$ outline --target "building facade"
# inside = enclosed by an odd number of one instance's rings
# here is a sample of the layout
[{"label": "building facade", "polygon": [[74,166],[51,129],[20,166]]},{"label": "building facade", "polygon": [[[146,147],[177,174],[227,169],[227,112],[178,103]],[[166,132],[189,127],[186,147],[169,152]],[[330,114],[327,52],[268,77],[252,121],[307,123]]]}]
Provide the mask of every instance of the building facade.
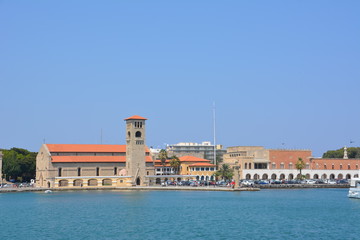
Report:
[{"label": "building facade", "polygon": [[231,147],[227,149],[227,152],[224,156],[224,162],[230,165],[231,167],[238,166],[239,170],[240,179],[251,179],[255,180],[262,179],[266,180],[270,179],[277,180],[291,180],[299,177],[300,173],[296,167],[296,163],[300,157],[304,161],[305,165],[304,169],[302,169],[302,174],[308,179],[350,179],[358,176],[359,171],[360,159],[335,159],[313,158],[311,150],[268,149],[262,147],[241,147]]},{"label": "building facade", "polygon": [[113,187],[136,186],[134,185],[144,186],[148,185],[150,180],[149,176],[154,175],[154,163],[150,155],[150,151],[145,144],[145,123],[146,119],[139,116],[133,116],[126,119],[126,145],[106,145],[84,144],[43,144],[38,153],[36,160],[36,186],[46,188],[69,187]]},{"label": "building facade", "polygon": [[[155,160],[155,173],[157,176],[168,175],[174,175],[176,176],[174,180],[179,180],[192,179],[202,181],[211,181],[215,180],[216,165],[212,164],[210,160],[205,159],[192,156],[184,156],[179,158],[180,164],[179,170],[174,169],[170,164],[170,160],[166,160],[164,165],[162,165],[160,160]],[[175,175],[178,174],[178,176]]]},{"label": "building facade", "polygon": [[[222,161],[223,157],[223,156],[226,152],[222,145],[212,145],[211,142],[206,141],[201,143],[202,144],[187,142],[170,145],[167,146],[166,149],[168,156],[170,156],[174,155],[178,157],[188,156],[192,156],[209,160],[213,163],[214,163],[214,152],[216,152],[216,159]],[[215,149],[217,151],[214,151],[214,147]]]}]

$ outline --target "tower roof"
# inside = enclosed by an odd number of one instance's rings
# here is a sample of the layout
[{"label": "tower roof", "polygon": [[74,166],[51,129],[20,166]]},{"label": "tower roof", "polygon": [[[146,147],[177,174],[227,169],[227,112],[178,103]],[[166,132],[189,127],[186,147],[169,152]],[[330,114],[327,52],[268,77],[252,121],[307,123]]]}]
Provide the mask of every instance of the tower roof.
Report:
[{"label": "tower roof", "polygon": [[124,119],[125,120],[147,120],[147,119],[137,115],[133,115],[135,116],[132,116],[128,118]]}]

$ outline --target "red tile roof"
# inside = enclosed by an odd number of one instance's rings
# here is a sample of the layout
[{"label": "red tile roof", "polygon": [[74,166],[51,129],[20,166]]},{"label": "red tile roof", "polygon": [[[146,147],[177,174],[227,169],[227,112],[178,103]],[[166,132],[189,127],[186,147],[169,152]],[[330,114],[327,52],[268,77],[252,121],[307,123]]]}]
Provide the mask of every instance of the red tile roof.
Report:
[{"label": "red tile roof", "polygon": [[147,120],[147,119],[137,115],[133,115],[135,116],[132,116],[128,118],[124,119],[125,120]]},{"label": "red tile roof", "polygon": [[126,151],[126,145],[113,145],[93,144],[46,144],[50,152],[118,152],[125,153]]},{"label": "red tile roof", "polygon": [[179,158],[181,162],[210,162],[210,160],[200,158],[192,156],[184,156]]},{"label": "red tile roof", "polygon": [[117,162],[126,162],[126,156],[52,156],[52,161],[53,163],[66,162],[75,162],[73,163],[82,162],[110,162],[114,163]]},{"label": "red tile roof", "polygon": [[193,167],[197,167],[195,166],[204,167],[215,167],[216,165],[208,163],[195,163],[188,166]]},{"label": "red tile roof", "polygon": [[[126,153],[126,145],[115,145],[95,144],[46,144],[46,145],[50,152],[107,152]],[[149,150],[146,146],[145,150],[148,154]]]},{"label": "red tile roof", "polygon": [[[52,156],[52,162],[55,163],[59,163],[70,162],[74,163],[87,162],[95,162],[99,163],[104,162],[102,163],[109,162],[114,163],[116,162],[121,163],[125,163],[126,161],[126,156]],[[151,163],[153,162],[150,156],[145,156],[146,162]]]}]

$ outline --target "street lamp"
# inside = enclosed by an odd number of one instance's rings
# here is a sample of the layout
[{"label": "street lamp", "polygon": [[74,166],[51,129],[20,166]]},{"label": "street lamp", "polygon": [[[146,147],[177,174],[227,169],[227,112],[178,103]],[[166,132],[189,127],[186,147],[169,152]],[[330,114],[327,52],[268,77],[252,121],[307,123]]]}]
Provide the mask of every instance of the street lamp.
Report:
[{"label": "street lamp", "polygon": [[239,168],[240,168],[238,164],[238,161],[235,161],[235,166],[232,168],[235,170],[234,177],[235,182],[234,187],[234,188],[238,188],[239,186]]}]

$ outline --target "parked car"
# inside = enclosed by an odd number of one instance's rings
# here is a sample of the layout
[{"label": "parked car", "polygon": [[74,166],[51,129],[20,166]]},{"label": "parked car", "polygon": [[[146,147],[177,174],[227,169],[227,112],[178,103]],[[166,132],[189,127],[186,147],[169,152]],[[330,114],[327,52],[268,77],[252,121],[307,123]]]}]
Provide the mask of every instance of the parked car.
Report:
[{"label": "parked car", "polygon": [[239,183],[245,186],[253,186],[254,185],[254,181],[250,180],[243,180]]},{"label": "parked car", "polygon": [[307,179],[306,181],[305,179],[305,184],[315,184],[316,182],[316,181],[311,179]]},{"label": "parked car", "polygon": [[348,180],[346,179],[340,179],[342,180],[338,180],[337,183],[338,184],[349,184]]},{"label": "parked car", "polygon": [[329,184],[336,184],[336,181],[333,179],[329,179],[329,181],[328,179],[326,183]]}]

